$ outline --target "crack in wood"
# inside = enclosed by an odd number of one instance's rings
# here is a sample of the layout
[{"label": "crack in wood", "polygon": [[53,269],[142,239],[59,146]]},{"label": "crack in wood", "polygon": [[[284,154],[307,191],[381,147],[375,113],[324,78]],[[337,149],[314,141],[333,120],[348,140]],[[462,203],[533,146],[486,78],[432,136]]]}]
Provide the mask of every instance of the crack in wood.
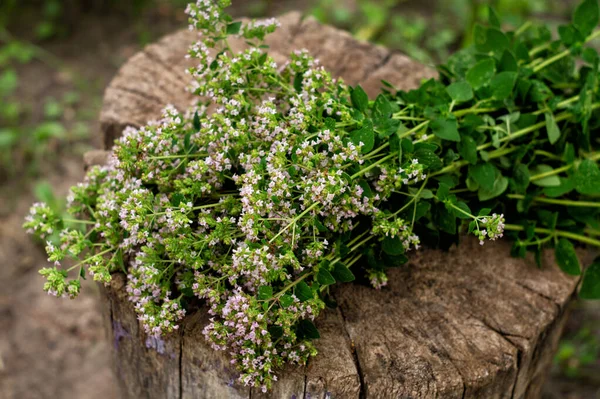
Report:
[{"label": "crack in wood", "polygon": [[387,54],[376,64],[373,67],[366,70],[363,77],[358,84],[363,83],[376,73],[381,69],[387,65],[387,64],[391,59],[394,54],[394,53],[388,50],[386,50]]},{"label": "crack in wood", "polygon": [[[340,304],[338,307],[340,314],[342,318],[344,332],[347,338],[349,346],[348,348],[352,355],[359,379],[359,399],[363,399],[367,398],[367,387],[364,380],[364,377],[359,358],[358,353],[358,349],[355,347],[353,347],[353,341],[348,328],[347,324],[347,320]],[[336,301],[335,295],[332,295]]]}]

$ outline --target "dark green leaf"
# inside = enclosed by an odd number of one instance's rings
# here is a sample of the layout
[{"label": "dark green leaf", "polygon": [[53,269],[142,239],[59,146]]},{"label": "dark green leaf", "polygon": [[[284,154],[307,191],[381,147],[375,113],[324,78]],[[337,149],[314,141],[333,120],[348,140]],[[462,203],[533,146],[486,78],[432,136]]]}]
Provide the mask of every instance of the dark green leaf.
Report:
[{"label": "dark green leaf", "polygon": [[564,179],[560,179],[561,182],[559,186],[553,187],[546,187],[543,191],[546,196],[553,198],[560,197],[572,191],[575,187],[575,183],[574,179],[566,179],[562,178]]},{"label": "dark green leaf", "polygon": [[272,325],[268,327],[268,331],[271,336],[271,338],[276,340],[277,339],[283,336],[284,331],[282,327],[280,326],[274,325]]},{"label": "dark green leaf", "polygon": [[294,300],[292,296],[285,294],[279,298],[280,303],[283,308],[287,308],[288,307],[294,303]]},{"label": "dark green leaf", "polygon": [[261,300],[267,300],[273,297],[273,287],[271,286],[260,286],[258,290],[258,299]]},{"label": "dark green leaf", "polygon": [[392,237],[394,238],[388,236],[384,238],[381,245],[382,249],[386,254],[394,256],[395,255],[399,255],[404,253],[404,247],[399,237]]},{"label": "dark green leaf", "polygon": [[546,127],[548,138],[551,144],[554,144],[560,137],[560,131],[556,122],[553,114],[549,113],[545,113],[545,117]]},{"label": "dark green leaf", "polygon": [[600,14],[598,4],[598,0],[584,0],[576,9],[574,13],[573,19],[573,23],[577,29],[581,32],[583,36],[588,36],[594,30],[598,23]]},{"label": "dark green leaf", "polygon": [[418,162],[424,165],[426,168],[434,170],[439,168],[443,166],[441,159],[432,151],[424,148],[420,148],[413,153]]},{"label": "dark green leaf", "polygon": [[316,339],[320,338],[320,334],[315,325],[309,320],[304,319],[299,321],[298,326],[298,335],[304,338],[312,339]]},{"label": "dark green leaf", "polygon": [[493,59],[489,58],[480,61],[475,64],[472,68],[467,71],[466,78],[473,89],[478,89],[483,86],[489,83],[495,72],[495,63]]},{"label": "dark green leaf", "polygon": [[337,262],[334,266],[332,273],[333,277],[337,280],[335,281],[344,282],[350,282],[356,279],[353,273],[343,264],[339,262]]},{"label": "dark green leaf", "polygon": [[470,165],[468,169],[468,174],[480,187],[489,191],[493,190],[496,174],[496,170],[494,166],[487,162],[474,165]]},{"label": "dark green leaf", "polygon": [[593,160],[586,159],[581,162],[574,177],[575,179],[575,189],[581,194],[587,195],[600,194],[600,171],[597,164]]},{"label": "dark green leaf", "polygon": [[460,210],[453,208],[453,213],[454,211],[455,216],[461,219],[471,219],[471,211],[467,204],[461,201],[458,202],[453,205],[461,209]]},{"label": "dark green leaf", "polygon": [[374,143],[374,136],[373,125],[371,121],[367,119],[363,124],[362,128],[361,128],[350,133],[350,137],[355,145],[358,146],[362,143],[362,153],[364,154],[369,152],[373,149]]},{"label": "dark green leaf", "polygon": [[517,76],[517,72],[501,72],[494,76],[491,81],[490,86],[492,90],[492,95],[495,99],[499,100],[503,100],[511,95],[516,81]]},{"label": "dark green leaf", "polygon": [[555,255],[556,261],[559,266],[566,274],[573,275],[581,275],[581,270],[579,261],[573,245],[570,241],[564,238],[560,238],[558,242],[555,249]]},{"label": "dark green leaf", "polygon": [[508,186],[508,179],[501,175],[499,175],[494,182],[493,188],[490,191],[482,187],[481,186],[478,192],[478,197],[479,201],[486,201],[490,199],[494,198],[500,195],[505,191]]},{"label": "dark green leaf", "polygon": [[600,259],[597,258],[586,270],[583,277],[583,280],[579,295],[582,299],[600,299]]},{"label": "dark green leaf", "polygon": [[318,273],[317,276],[317,280],[321,285],[325,286],[330,285],[335,283],[335,279],[334,278],[329,271],[323,268],[320,268]]},{"label": "dark green leaf", "polygon": [[[559,177],[556,175],[551,175],[545,177],[533,180],[531,182],[536,185],[543,187],[555,187],[561,184]],[[553,169],[550,165],[541,164],[536,166],[530,170],[530,175],[532,176],[544,174],[552,171]]]},{"label": "dark green leaf", "polygon": [[461,141],[459,142],[458,147],[459,154],[466,160],[473,165],[477,163],[477,146],[475,140],[469,136],[463,136]]},{"label": "dark green leaf", "polygon": [[528,169],[526,165],[519,163],[515,167],[513,174],[513,180],[515,185],[515,189],[517,192],[524,193],[530,183],[530,174]]},{"label": "dark green leaf", "polygon": [[242,23],[243,22],[239,21],[237,22],[231,23],[227,25],[226,32],[229,35],[236,35],[239,33]]},{"label": "dark green leaf", "polygon": [[446,90],[449,95],[454,102],[458,103],[465,102],[471,100],[473,97],[473,91],[470,85],[465,81],[460,81],[452,84],[447,87]]},{"label": "dark green leaf", "polygon": [[501,27],[501,23],[499,18],[497,14],[494,9],[490,6],[488,8],[488,21],[490,25],[496,28],[500,28]]},{"label": "dark green leaf", "polygon": [[517,72],[518,70],[518,65],[516,60],[514,56],[509,50],[505,50],[499,63],[499,70],[502,72]]},{"label": "dark green leaf", "polygon": [[431,122],[431,128],[433,132],[436,136],[446,140],[458,142],[461,140],[458,130],[458,126],[456,118],[452,117],[452,118],[445,119],[439,118]]},{"label": "dark green leaf", "polygon": [[313,298],[313,294],[312,291],[308,285],[303,281],[302,281],[296,285],[294,290],[295,292],[296,297],[302,302]]},{"label": "dark green leaf", "polygon": [[368,108],[368,96],[359,84],[351,90],[351,100],[354,107],[364,113]]}]

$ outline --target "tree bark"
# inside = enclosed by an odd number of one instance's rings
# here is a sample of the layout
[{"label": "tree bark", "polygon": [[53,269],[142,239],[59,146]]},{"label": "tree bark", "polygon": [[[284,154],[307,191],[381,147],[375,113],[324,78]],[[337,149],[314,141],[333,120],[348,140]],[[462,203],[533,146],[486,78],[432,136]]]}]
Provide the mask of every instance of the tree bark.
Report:
[{"label": "tree bark", "polygon": [[[390,285],[380,291],[354,284],[344,284],[334,290],[339,308],[325,311],[316,323],[322,337],[317,342],[318,356],[302,367],[286,367],[271,392],[264,394],[239,385],[227,355],[210,349],[201,333],[208,320],[206,309],[201,308],[186,317],[179,332],[162,339],[147,338],[124,291],[125,275],[115,274],[111,284],[103,290],[103,309],[109,334],[114,343],[115,368],[124,397],[131,398],[457,398],[538,398],[566,318],[567,306],[574,294],[578,279],[566,276],[556,266],[551,252],[543,254],[544,268],[537,268],[531,259],[514,259],[509,256],[510,243],[493,242],[480,247],[474,239],[466,239],[448,251],[426,249],[413,253],[406,267],[390,271]],[[150,46],[130,59],[121,69],[106,91],[101,123],[106,147],[110,147],[126,126],[138,127],[157,117],[166,103],[185,110],[194,99],[186,90],[189,78],[183,71],[192,63],[184,58],[188,47],[197,37],[194,32],[180,31]],[[355,40],[348,34],[293,13],[281,17],[283,27],[269,38],[270,52],[279,63],[285,62],[288,52],[306,47],[330,71],[352,85],[361,84],[371,97],[379,93],[383,79],[402,89],[415,88],[422,79],[435,76],[434,72],[400,54]],[[103,152],[87,155],[87,164],[102,163]]]}]

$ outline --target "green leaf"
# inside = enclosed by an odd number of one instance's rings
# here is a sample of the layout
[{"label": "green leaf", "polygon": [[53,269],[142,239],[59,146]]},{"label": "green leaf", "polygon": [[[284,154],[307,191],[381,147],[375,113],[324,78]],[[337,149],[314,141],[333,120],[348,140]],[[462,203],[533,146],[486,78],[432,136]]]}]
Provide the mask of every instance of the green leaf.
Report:
[{"label": "green leaf", "polygon": [[500,28],[501,27],[501,23],[499,18],[497,14],[494,9],[490,6],[488,6],[488,21],[490,25],[496,28]]},{"label": "green leaf", "polygon": [[575,189],[575,183],[574,179],[566,179],[562,178],[560,186],[552,187],[548,187],[544,188],[543,193],[547,196],[553,198],[560,197],[570,192]]},{"label": "green leaf", "polygon": [[521,193],[525,192],[530,183],[530,176],[529,171],[526,165],[520,163],[515,166],[513,173],[513,179],[516,191]]},{"label": "green leaf", "polygon": [[19,80],[16,71],[12,69],[7,69],[0,74],[0,96],[4,96],[10,94],[15,90],[18,85]]},{"label": "green leaf", "polygon": [[452,235],[456,234],[456,217],[453,212],[449,212],[444,206],[437,208],[437,224],[441,230],[447,233]]},{"label": "green leaf", "polygon": [[499,70],[503,72],[517,72],[518,70],[518,65],[515,57],[509,50],[505,50],[500,60],[499,65]]},{"label": "green leaf", "polygon": [[359,84],[351,90],[351,100],[354,107],[364,113],[368,108],[368,97],[366,93]]},{"label": "green leaf", "polygon": [[376,121],[375,129],[378,133],[379,137],[383,139],[384,138],[390,136],[398,131],[401,126],[401,121],[396,119],[388,118],[383,118]]},{"label": "green leaf", "polygon": [[373,107],[373,118],[384,118],[388,119],[392,112],[392,105],[384,94],[379,94],[374,102]]},{"label": "green leaf", "polygon": [[501,54],[505,50],[510,47],[510,41],[506,35],[499,29],[495,28],[488,28],[486,32],[486,41],[485,46],[487,47],[488,51],[492,51],[496,54]]},{"label": "green leaf", "polygon": [[553,114],[549,113],[545,113],[545,117],[546,127],[548,138],[551,144],[553,144],[557,142],[560,137],[560,131],[556,122]]},{"label": "green leaf", "polygon": [[325,286],[330,285],[335,283],[335,279],[334,278],[330,272],[324,268],[320,268],[318,273],[317,276],[317,280],[321,285]]},{"label": "green leaf", "polygon": [[458,150],[460,155],[471,164],[477,164],[477,146],[475,140],[469,136],[464,136],[458,145]]},{"label": "green leaf", "polygon": [[298,335],[304,338],[312,339],[316,339],[320,338],[320,334],[315,325],[309,320],[304,319],[299,321],[298,326]]},{"label": "green leaf", "polygon": [[[560,186],[561,182],[560,183],[560,178],[556,175],[551,175],[535,180],[531,180],[531,184],[532,183],[538,186],[545,187],[553,187]],[[552,171],[553,169],[550,165],[540,164],[534,167],[530,172],[531,177],[541,174],[547,173]]]},{"label": "green leaf", "polygon": [[271,338],[276,340],[277,339],[283,336],[284,331],[282,327],[280,326],[274,325],[272,325],[268,327],[268,331],[271,336]]},{"label": "green leaf", "polygon": [[583,280],[579,295],[582,299],[600,299],[600,259],[597,258],[586,270],[583,277]]},{"label": "green leaf", "polygon": [[473,213],[465,202],[460,201],[454,204],[458,209],[459,207],[461,211],[458,210],[453,208],[452,211],[454,212],[455,216],[461,219],[471,219],[471,216],[468,216]]},{"label": "green leaf", "polygon": [[480,61],[475,64],[472,68],[467,71],[466,78],[472,88],[476,90],[485,85],[490,81],[493,76],[495,72],[495,63],[493,59],[489,58]]},{"label": "green leaf", "polygon": [[414,151],[414,146],[413,142],[409,139],[407,138],[403,138],[401,141],[401,146],[402,150],[406,152],[411,153]]},{"label": "green leaf", "polygon": [[464,81],[459,81],[461,82],[456,82],[448,86],[446,89],[447,92],[453,101],[457,103],[465,102],[471,100],[473,97],[473,91],[471,87],[468,82]]},{"label": "green leaf", "polygon": [[505,176],[500,175],[494,182],[493,188],[491,190],[487,190],[481,186],[478,192],[478,197],[479,201],[486,201],[490,199],[494,198],[500,195],[507,189],[508,185],[508,180]]},{"label": "green leaf", "polygon": [[56,122],[44,122],[36,127],[33,132],[35,140],[40,141],[44,141],[53,138],[64,138],[67,132],[63,124]]},{"label": "green leaf", "polygon": [[374,136],[373,125],[370,119],[366,119],[361,128],[350,133],[350,138],[356,146],[359,146],[361,142],[363,145],[361,150],[363,154],[370,152],[374,146]]},{"label": "green leaf", "polygon": [[498,100],[503,100],[509,97],[512,93],[516,80],[518,74],[515,72],[510,72],[501,72],[494,76],[491,81],[490,86],[492,90],[492,97]]},{"label": "green leaf", "polygon": [[229,35],[237,35],[240,31],[240,30],[242,23],[241,21],[237,21],[239,22],[234,22],[227,25],[226,29],[226,33]]},{"label": "green leaf", "polygon": [[417,159],[419,163],[424,165],[427,168],[433,170],[437,169],[443,166],[441,159],[432,151],[428,149],[424,148],[418,148],[414,153],[415,158]]},{"label": "green leaf", "polygon": [[574,177],[575,183],[575,189],[581,194],[587,195],[600,194],[600,171],[597,164],[591,160],[587,159],[582,161],[578,167]]},{"label": "green leaf", "polygon": [[583,34],[581,35],[588,36],[594,30],[598,23],[600,15],[598,4],[598,0],[584,0],[576,9],[574,13],[573,19],[573,23],[578,30]]},{"label": "green leaf", "polygon": [[468,176],[472,178],[482,188],[489,191],[493,190],[494,185],[496,176],[496,171],[495,167],[491,164],[486,162],[475,165],[470,165],[468,169]]},{"label": "green leaf", "polygon": [[571,275],[580,275],[581,271],[580,264],[575,251],[573,244],[568,240],[564,238],[560,238],[558,242],[555,249],[555,253],[556,261],[559,266],[564,273]]},{"label": "green leaf", "polygon": [[193,125],[194,129],[196,132],[200,130],[201,126],[200,120],[197,110],[194,114],[193,121]]},{"label": "green leaf", "polygon": [[350,269],[343,264],[339,262],[337,262],[334,266],[332,273],[333,277],[339,282],[350,282],[356,279],[354,275],[350,270]]},{"label": "green leaf", "polygon": [[434,134],[438,137],[446,140],[458,142],[461,140],[458,130],[458,125],[455,116],[447,119],[439,118],[431,122],[431,128]]},{"label": "green leaf", "polygon": [[296,285],[294,290],[295,292],[296,297],[302,302],[313,298],[313,293],[310,287],[303,281],[302,281]]},{"label": "green leaf", "polygon": [[287,308],[288,307],[294,303],[294,300],[292,296],[285,294],[279,298],[280,303],[283,308]]},{"label": "green leaf", "polygon": [[15,129],[4,129],[0,128],[0,149],[6,149],[12,147],[18,141],[19,135],[18,131]]},{"label": "green leaf", "polygon": [[382,249],[386,254],[394,256],[399,255],[404,253],[404,247],[399,237],[393,237],[386,236],[383,240],[381,245]]},{"label": "green leaf", "polygon": [[271,286],[260,286],[258,290],[258,299],[261,300],[267,300],[272,298],[273,294],[273,287]]}]

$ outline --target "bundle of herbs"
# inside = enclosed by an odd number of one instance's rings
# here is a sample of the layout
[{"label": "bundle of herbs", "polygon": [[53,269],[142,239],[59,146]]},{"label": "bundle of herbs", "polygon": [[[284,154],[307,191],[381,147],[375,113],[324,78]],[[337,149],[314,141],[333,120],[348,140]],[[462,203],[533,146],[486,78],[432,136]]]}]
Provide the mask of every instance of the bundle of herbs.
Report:
[{"label": "bundle of herbs", "polygon": [[[515,31],[504,32],[496,15],[490,10],[489,27],[477,26],[474,46],[457,53],[439,68],[440,76],[409,92],[396,91],[390,83],[372,102],[360,87],[350,87],[334,78],[305,51],[295,51],[282,66],[269,57],[263,38],[277,28],[277,20],[236,22],[224,12],[230,0],[199,0],[187,8],[192,28],[203,34],[188,52],[199,64],[190,71],[199,106],[183,112],[167,106],[161,119],[138,129],[128,128],[116,142],[107,165],[91,168],[84,182],[72,188],[68,205],[73,218],[62,218],[44,204],[34,204],[24,227],[47,242],[46,250],[53,265],[40,271],[48,279],[43,289],[56,296],[76,297],[87,272],[97,281],[109,284],[112,273],[127,273],[127,291],[147,334],[157,337],[174,331],[197,297],[208,303],[211,320],[203,332],[214,349],[227,351],[240,372],[240,382],[267,390],[276,379],[276,372],[286,362],[303,363],[317,352],[312,341],[320,336],[312,321],[332,301],[328,294],[335,283],[364,279],[380,290],[387,283],[387,268],[402,266],[419,246],[449,246],[463,233],[474,234],[482,244],[505,236],[514,241],[513,256],[523,256],[531,249],[538,258],[543,248],[555,247],[557,264],[568,274],[579,275],[582,269],[575,252],[575,245],[600,246],[600,152],[597,51],[585,45],[596,36],[599,13],[597,0],[585,0],[576,10],[571,24],[560,27],[555,41],[547,27],[527,23]],[[600,261],[586,269],[580,297],[600,298]],[[235,53],[227,42],[231,37],[244,37],[248,48]],[[70,258],[77,262],[64,268],[60,263]]]}]

